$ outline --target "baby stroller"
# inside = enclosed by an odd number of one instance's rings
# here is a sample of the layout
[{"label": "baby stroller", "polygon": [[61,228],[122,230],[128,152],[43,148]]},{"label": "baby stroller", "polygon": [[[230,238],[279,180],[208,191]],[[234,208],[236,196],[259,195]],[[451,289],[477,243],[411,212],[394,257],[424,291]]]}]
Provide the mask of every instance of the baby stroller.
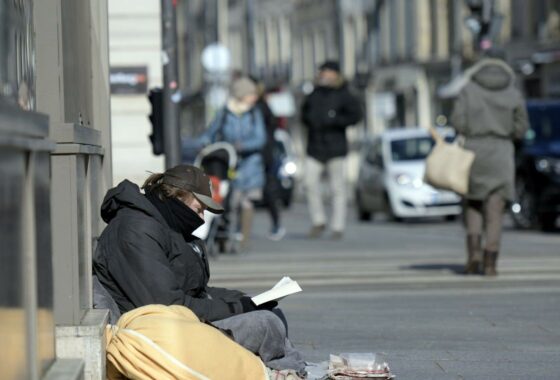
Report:
[{"label": "baby stroller", "polygon": [[212,196],[215,201],[223,205],[226,211],[223,215],[218,215],[205,211],[205,223],[192,234],[201,239],[205,240],[207,246],[208,254],[213,257],[216,253],[216,244],[221,253],[225,252],[230,240],[228,213],[228,203],[237,162],[237,155],[233,146],[226,142],[217,142],[207,146],[199,152],[194,161],[194,165],[203,169],[210,179],[212,190]]}]

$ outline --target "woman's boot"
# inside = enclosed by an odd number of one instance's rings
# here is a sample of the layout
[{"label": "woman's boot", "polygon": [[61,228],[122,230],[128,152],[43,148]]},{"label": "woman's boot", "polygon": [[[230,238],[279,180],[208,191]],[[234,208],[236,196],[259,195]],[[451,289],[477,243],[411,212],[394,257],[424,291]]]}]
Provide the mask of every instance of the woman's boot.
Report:
[{"label": "woman's boot", "polygon": [[480,274],[480,265],[482,260],[481,243],[481,235],[467,235],[466,241],[467,249],[467,262],[464,270],[464,274]]},{"label": "woman's boot", "polygon": [[494,252],[486,251],[484,253],[484,275],[489,276],[495,276],[497,275],[496,266],[498,254],[498,252]]}]

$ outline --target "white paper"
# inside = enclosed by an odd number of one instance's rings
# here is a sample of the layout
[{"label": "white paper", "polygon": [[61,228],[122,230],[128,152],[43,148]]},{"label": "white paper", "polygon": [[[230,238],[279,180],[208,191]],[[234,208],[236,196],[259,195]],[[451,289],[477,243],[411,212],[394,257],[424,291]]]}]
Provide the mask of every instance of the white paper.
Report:
[{"label": "white paper", "polygon": [[252,297],[252,300],[257,306],[273,300],[279,300],[289,295],[296,293],[303,291],[302,290],[298,283],[289,277],[285,276],[269,290],[262,293],[256,296]]}]

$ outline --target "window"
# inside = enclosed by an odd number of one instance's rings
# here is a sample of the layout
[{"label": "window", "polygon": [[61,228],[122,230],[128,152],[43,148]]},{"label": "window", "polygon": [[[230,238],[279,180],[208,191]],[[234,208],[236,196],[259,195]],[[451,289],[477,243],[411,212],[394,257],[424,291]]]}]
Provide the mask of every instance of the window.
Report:
[{"label": "window", "polygon": [[264,24],[261,21],[256,28],[255,40],[256,50],[256,55],[255,59],[257,66],[262,66],[266,65],[266,36]]},{"label": "window", "polygon": [[314,56],[312,48],[313,47],[312,38],[310,34],[305,34],[303,38],[302,56],[303,60],[303,73],[304,79],[313,79],[315,70],[314,61]]},{"label": "window", "polygon": [[281,62],[285,63],[289,62],[291,58],[291,35],[290,22],[287,16],[283,16],[280,20],[280,52]]},{"label": "window", "polygon": [[421,137],[417,138],[410,138],[391,141],[391,157],[393,161],[404,161],[421,160],[425,159],[430,152],[434,143],[433,139],[429,137]]},{"label": "window", "polygon": [[321,64],[321,63],[325,61],[326,53],[326,47],[325,36],[323,31],[320,30],[315,32],[314,45],[314,66],[317,66]]}]

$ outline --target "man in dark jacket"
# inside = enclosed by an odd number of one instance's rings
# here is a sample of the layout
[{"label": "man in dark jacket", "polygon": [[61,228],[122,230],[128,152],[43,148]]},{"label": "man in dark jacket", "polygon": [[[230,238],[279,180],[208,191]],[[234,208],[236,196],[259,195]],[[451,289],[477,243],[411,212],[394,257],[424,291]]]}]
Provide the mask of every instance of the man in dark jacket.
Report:
[{"label": "man in dark jacket", "polygon": [[346,135],[346,128],[360,121],[362,117],[361,108],[359,102],[350,92],[346,83],[341,75],[339,64],[333,61],[326,61],[320,68],[316,88],[305,100],[302,107],[302,121],[307,129],[307,157],[305,167],[305,181],[307,196],[311,218],[313,225],[309,233],[309,237],[314,238],[320,236],[326,227],[326,218],[321,198],[320,181],[322,171],[326,169],[328,173],[332,196],[332,203],[333,213],[331,222],[332,238],[341,239],[345,227],[346,211],[346,179],[345,160],[348,150]]},{"label": "man in dark jacket", "polygon": [[[304,365],[299,354],[287,340],[283,321],[270,311],[278,304],[274,301],[257,307],[250,298],[240,291],[208,286],[210,272],[204,242],[193,236],[193,232],[204,223],[204,209],[217,214],[223,212],[222,207],[212,199],[209,178],[198,168],[188,165],[179,165],[163,173],[153,174],[144,183],[145,194],[134,184],[126,180],[108,192],[102,204],[101,213],[103,220],[109,224],[101,235],[93,259],[93,270],[100,283],[112,297],[122,313],[150,304],[184,305],[194,312],[201,320],[210,321],[220,328],[230,330],[237,342],[261,356],[265,362],[269,357],[278,361],[266,362],[268,366],[279,369],[288,368],[301,369]],[[268,353],[275,352],[273,358]]]},{"label": "man in dark jacket", "polygon": [[[179,199],[183,187],[178,187],[173,194],[175,181],[181,181],[182,172],[176,178],[171,170],[164,175],[152,175],[145,183],[146,195],[142,194],[136,185],[126,180],[108,192],[102,205],[101,212],[102,218],[108,225],[102,234],[94,256],[93,269],[99,280],[115,300],[121,312],[126,312],[138,307],[156,303],[169,305],[180,304],[188,307],[202,319],[212,321],[243,313],[242,292],[208,287],[209,269],[203,243],[190,234],[205,222],[199,214]],[[188,168],[185,177],[190,175],[197,184],[189,188],[198,192],[192,200],[200,209],[208,208],[210,212],[222,213],[222,208],[211,199],[208,178],[201,171]]]}]

